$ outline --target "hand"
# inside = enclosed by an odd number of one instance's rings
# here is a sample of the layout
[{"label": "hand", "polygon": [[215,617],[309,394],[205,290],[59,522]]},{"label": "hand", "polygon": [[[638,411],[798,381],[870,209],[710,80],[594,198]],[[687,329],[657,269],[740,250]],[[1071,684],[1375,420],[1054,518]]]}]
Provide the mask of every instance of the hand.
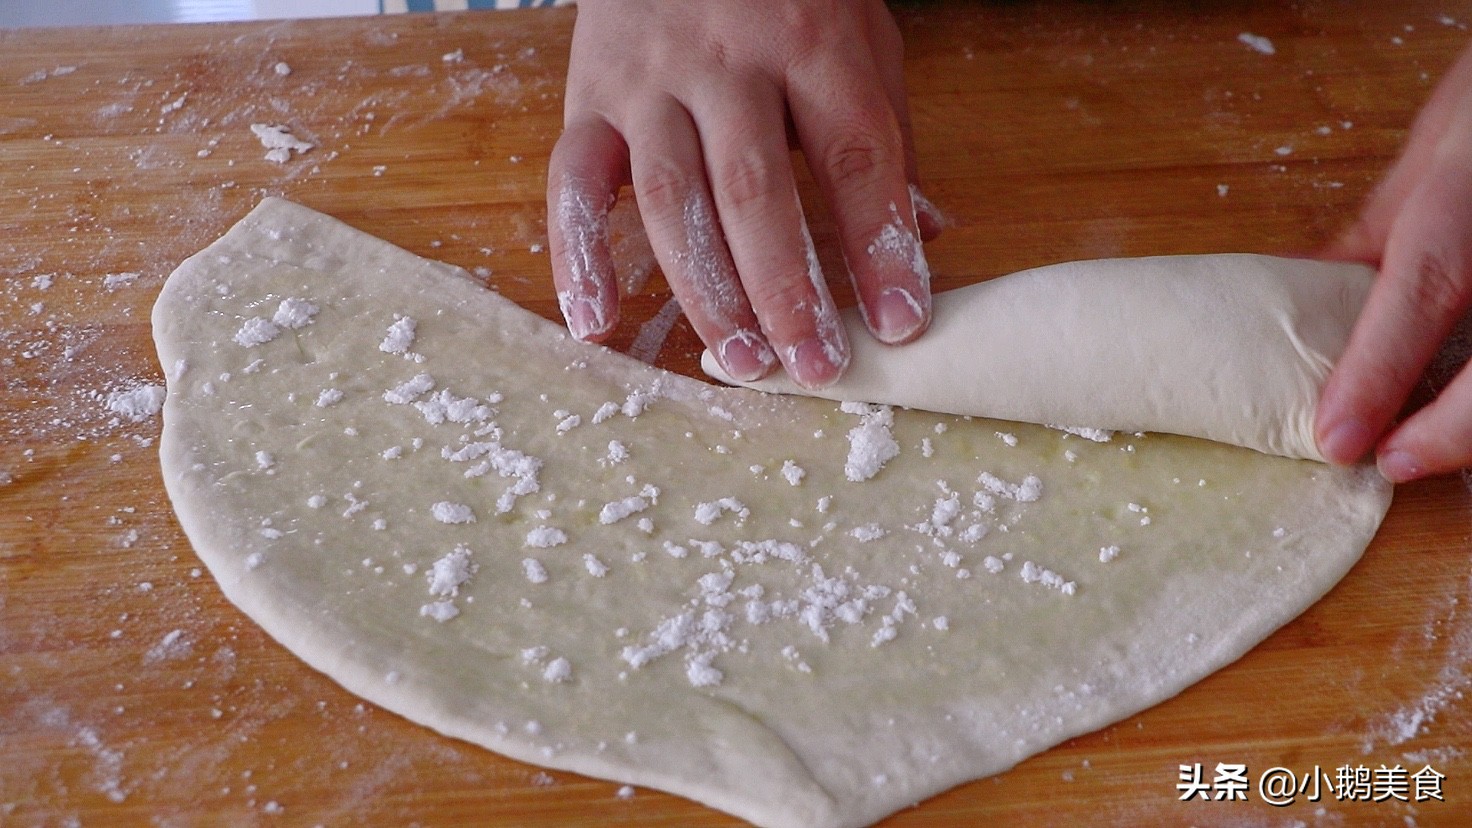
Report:
[{"label": "hand", "polygon": [[1379,266],[1379,274],[1344,353],[1328,379],[1316,416],[1316,441],[1327,459],[1339,463],[1353,463],[1375,448],[1380,471],[1389,481],[1402,482],[1472,466],[1472,368],[1464,368],[1433,401],[1396,426],[1391,426],[1427,366],[1472,302],[1472,51],[1467,50],[1443,79],[1413,126],[1405,152],[1373,194],[1358,223],[1327,252],[1330,257],[1365,261]]},{"label": "hand", "polygon": [[554,279],[562,312],[574,337],[595,341],[606,338],[618,321],[617,286],[606,233],[607,215],[622,185],[632,183],[646,231],[668,283],[699,336],[732,377],[752,381],[773,371],[779,359],[797,383],[814,389],[835,381],[849,362],[849,347],[815,255],[797,193],[788,142],[790,128],[837,222],[842,248],[868,327],[882,342],[903,343],[923,333],[930,320],[929,274],[919,239],[939,232],[939,218],[915,188],[915,163],[902,76],[902,44],[897,28],[881,0],[704,0],[582,0],[573,36],[565,106],[565,128],[548,166],[548,227]]}]

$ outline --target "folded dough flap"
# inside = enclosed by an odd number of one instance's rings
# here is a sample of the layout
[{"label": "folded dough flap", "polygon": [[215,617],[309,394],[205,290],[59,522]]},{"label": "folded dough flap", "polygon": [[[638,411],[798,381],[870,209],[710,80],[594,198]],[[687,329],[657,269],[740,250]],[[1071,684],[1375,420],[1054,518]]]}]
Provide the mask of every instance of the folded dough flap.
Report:
[{"label": "folded dough flap", "polygon": [[1225,442],[1276,455],[1323,460],[1313,437],[1314,411],[1328,373],[1343,350],[1375,275],[1366,265],[1242,254],[1211,254],[1068,262],[1029,270],[936,295],[932,330],[915,342],[899,347],[880,344],[865,330],[856,310],[844,313],[854,358],[842,381],[820,391],[803,390],[782,373],[754,383],[735,383],[706,351],[701,362],[706,372],[720,381],[773,392],[801,394],[1059,426],[1174,433]]}]

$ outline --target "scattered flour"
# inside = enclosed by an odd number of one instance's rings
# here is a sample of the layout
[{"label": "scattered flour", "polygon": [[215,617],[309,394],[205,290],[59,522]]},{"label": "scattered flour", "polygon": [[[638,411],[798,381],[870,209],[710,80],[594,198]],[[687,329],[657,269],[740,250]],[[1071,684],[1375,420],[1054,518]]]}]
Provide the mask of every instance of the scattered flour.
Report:
[{"label": "scattered flour", "polygon": [[840,404],[840,411],[860,416],[860,424],[848,432],[849,450],[844,469],[847,479],[852,482],[861,482],[874,478],[887,462],[899,455],[900,447],[892,435],[893,412],[891,407],[852,402],[845,402]]},{"label": "scattered flour", "polygon": [[1239,42],[1247,46],[1254,51],[1258,52],[1265,55],[1275,55],[1276,49],[1272,41],[1268,37],[1256,35],[1248,32],[1242,32],[1237,38]]},{"label": "scattered flour", "polygon": [[294,136],[288,127],[277,125],[269,125],[261,123],[250,124],[250,128],[266,150],[265,159],[274,163],[285,163],[290,159],[293,152],[300,154],[313,149],[315,145]]},{"label": "scattered flour", "polygon": [[130,389],[113,391],[108,394],[106,405],[108,410],[133,422],[140,422],[158,414],[162,407],[166,394],[164,386],[153,384],[145,384]]}]

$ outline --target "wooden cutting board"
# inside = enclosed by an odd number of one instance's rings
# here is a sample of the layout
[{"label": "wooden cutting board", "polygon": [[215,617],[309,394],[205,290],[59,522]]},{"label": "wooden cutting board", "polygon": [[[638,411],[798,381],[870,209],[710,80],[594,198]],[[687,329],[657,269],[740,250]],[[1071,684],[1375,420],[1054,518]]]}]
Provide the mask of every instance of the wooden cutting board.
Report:
[{"label": "wooden cutting board", "polygon": [[[179,532],[161,487],[155,452],[159,418],[122,422],[104,406],[109,392],[160,380],[147,317],[164,277],[268,194],[283,194],[412,250],[475,270],[509,298],[553,319],[542,202],[546,161],[558,132],[572,10],[204,26],[0,31],[0,474],[0,642],[0,825],[734,825],[730,817],[651,790],[621,800],[614,784],[526,766],[433,734],[350,696],[273,643],[223,599]],[[1160,0],[1035,3],[914,2],[900,7],[922,175],[952,226],[927,249],[941,289],[1052,261],[1107,256],[1223,251],[1310,252],[1344,226],[1393,157],[1418,107],[1467,38],[1472,5],[1444,0],[1176,4]],[[889,826],[1056,825],[1466,825],[1472,806],[1472,498],[1462,477],[1401,486],[1387,521],[1360,565],[1325,599],[1238,662],[1163,705],[893,816]],[[1255,784],[1273,766],[1295,773],[1429,767],[1443,776],[1440,801],[1353,801],[1319,782],[1283,808],[1266,805]],[[1209,783],[1219,763],[1247,765],[1248,801],[1179,801],[1180,766],[1200,763]],[[659,274],[635,284],[615,346],[626,349],[669,300]],[[652,327],[642,345],[662,367],[695,375],[699,343],[680,319],[662,340]],[[283,124],[316,147],[282,164],[266,162],[251,123]],[[615,234],[624,271],[648,275],[652,261],[631,209],[620,208]],[[813,219],[822,255],[836,257],[831,222]],[[1238,39],[1243,32],[1269,38],[1276,52],[1266,55]]]}]

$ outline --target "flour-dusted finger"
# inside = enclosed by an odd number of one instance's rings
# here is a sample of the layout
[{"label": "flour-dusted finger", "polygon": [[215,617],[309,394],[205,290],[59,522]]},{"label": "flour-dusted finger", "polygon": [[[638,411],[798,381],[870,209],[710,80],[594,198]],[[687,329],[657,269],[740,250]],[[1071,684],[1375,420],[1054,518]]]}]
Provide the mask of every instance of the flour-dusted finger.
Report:
[{"label": "flour-dusted finger", "polygon": [[922,247],[906,173],[905,151],[899,123],[882,85],[872,82],[880,75],[868,54],[852,52],[794,70],[789,92],[794,120],[807,161],[836,219],[845,257],[867,326],[878,340],[895,345],[915,339],[929,326],[931,312],[929,270]]},{"label": "flour-dusted finger", "polygon": [[609,123],[594,117],[570,124],[556,144],[549,163],[547,199],[548,207],[547,224],[553,276],[559,305],[571,333],[580,340],[601,341],[614,329],[618,319],[617,284],[607,231],[608,215],[621,185],[628,179],[628,148],[623,138]]},{"label": "flour-dusted finger", "polygon": [[719,220],[743,288],[766,337],[790,375],[805,388],[825,387],[840,378],[850,359],[850,349],[834,301],[828,289],[799,202],[789,152],[784,139],[782,103],[775,90],[769,87],[741,89],[723,100],[706,102],[695,112]]},{"label": "flour-dusted finger", "polygon": [[643,223],[670,288],[701,339],[731,375],[749,380],[764,377],[777,366],[777,358],[760,330],[757,318],[743,290],[724,237],[706,177],[700,141],[689,114],[678,101],[665,96],[638,117],[631,128],[631,164],[635,190]]}]

